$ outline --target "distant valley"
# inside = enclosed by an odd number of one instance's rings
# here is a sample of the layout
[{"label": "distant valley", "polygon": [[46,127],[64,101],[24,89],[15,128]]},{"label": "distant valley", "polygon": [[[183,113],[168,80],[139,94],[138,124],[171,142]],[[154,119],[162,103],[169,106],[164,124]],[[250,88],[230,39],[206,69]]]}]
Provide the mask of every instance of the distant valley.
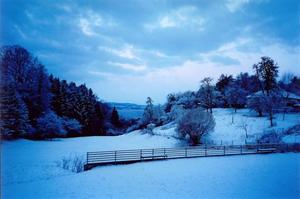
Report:
[{"label": "distant valley", "polygon": [[117,110],[121,118],[126,119],[132,119],[141,118],[145,107],[145,105],[141,105],[130,103],[120,103],[110,102],[108,103],[111,107],[115,107]]}]

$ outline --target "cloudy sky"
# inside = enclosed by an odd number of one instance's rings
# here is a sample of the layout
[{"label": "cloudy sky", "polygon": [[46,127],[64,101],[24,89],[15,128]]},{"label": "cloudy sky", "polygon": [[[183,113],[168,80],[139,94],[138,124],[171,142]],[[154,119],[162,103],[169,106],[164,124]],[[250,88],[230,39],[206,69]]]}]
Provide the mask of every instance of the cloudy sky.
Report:
[{"label": "cloudy sky", "polygon": [[280,73],[292,72],[300,76],[300,0],[195,0],[183,1],[169,0],[133,0],[128,1],[110,0],[101,1],[88,0],[82,1],[28,0],[24,1],[8,0],[1,0],[1,45],[18,44],[26,48],[40,59],[50,73],[61,78],[78,83],[84,83],[93,89],[101,100],[115,102],[131,102],[144,104],[147,96],[151,96],[156,103],[164,103],[167,93],[198,89],[200,80],[208,75],[216,80],[221,73],[234,75],[243,72],[252,73],[252,65],[260,60],[260,56],[270,56],[280,65]]}]

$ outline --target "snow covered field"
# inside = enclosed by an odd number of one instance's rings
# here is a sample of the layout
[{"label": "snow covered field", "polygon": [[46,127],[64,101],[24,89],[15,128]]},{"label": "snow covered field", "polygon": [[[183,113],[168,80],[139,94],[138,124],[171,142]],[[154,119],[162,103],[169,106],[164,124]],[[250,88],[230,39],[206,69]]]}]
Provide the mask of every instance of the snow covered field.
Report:
[{"label": "snow covered field", "polygon": [[[276,125],[274,127],[270,127],[270,123],[267,117],[257,117],[256,113],[252,112],[248,109],[240,109],[235,113],[233,115],[233,124],[232,121],[232,109],[226,109],[218,108],[213,110],[213,114],[216,122],[216,125],[214,131],[204,138],[209,142],[212,141],[217,144],[227,145],[236,144],[244,144],[246,135],[245,130],[241,126],[246,123],[247,127],[247,133],[249,137],[254,139],[265,132],[274,130],[279,133],[290,128],[295,125],[300,124],[300,113],[292,113],[286,114],[284,121],[282,114],[276,114],[274,120]],[[155,135],[161,135],[165,137],[178,137],[175,131],[176,127],[176,123],[171,123],[164,126],[155,128],[153,131]],[[300,142],[300,134],[296,136],[295,135],[287,136],[287,142]]]},{"label": "snow covered field", "polygon": [[[76,174],[58,167],[56,161],[61,161],[64,156],[75,155],[84,157],[87,151],[111,150],[145,148],[170,147],[182,146],[182,142],[174,138],[175,124],[170,124],[154,129],[154,136],[135,131],[121,136],[109,137],[90,137],[61,139],[54,141],[31,141],[27,140],[5,141],[1,143],[1,160],[2,198],[168,198],[278,198],[300,198],[300,154],[291,153],[283,154],[238,156],[226,157],[204,158],[186,159],[139,163],[134,164],[98,167],[86,172]],[[213,140],[234,140],[242,143],[244,134],[243,130],[238,127],[240,121],[246,118],[249,126],[249,134],[256,134],[270,129],[266,118],[248,117],[250,113],[246,109],[238,111],[235,117],[235,123],[231,124],[230,110],[214,109],[216,120],[216,128],[209,138]],[[280,115],[276,115],[276,129],[287,128],[299,123],[299,115],[289,114],[283,122]]]},{"label": "snow covered field", "polygon": [[[236,112],[238,113],[233,114],[234,122],[232,124],[232,110],[228,109],[223,109],[217,108],[219,109],[214,109],[214,115],[216,122],[216,126],[213,132],[208,136],[207,140],[212,140],[216,142],[221,142],[221,139],[223,144],[231,144],[233,140],[234,144],[244,144],[245,137],[245,131],[241,128],[242,124],[247,124],[247,128],[248,134],[254,138],[259,135],[267,131],[271,131],[273,130],[277,132],[281,132],[295,125],[300,124],[300,113],[292,113],[286,114],[284,121],[282,114],[275,114],[275,126],[270,128],[270,123],[267,117],[257,117],[256,114],[248,109],[241,109]],[[300,137],[296,137],[296,141],[300,142]]]},{"label": "snow covered field", "polygon": [[[59,171],[51,176],[48,172],[56,169],[53,163],[45,157],[45,153],[49,153],[52,148],[51,143],[47,144],[49,148],[39,148],[38,144],[32,143],[32,150],[36,147],[38,154],[33,155],[29,155],[24,146],[25,151],[21,150],[18,155],[23,161],[17,162],[11,161],[9,166],[15,166],[14,170],[10,169],[11,175],[19,175],[14,178],[7,176],[4,180],[2,193],[4,198],[299,198],[300,194],[300,154],[291,153],[285,154],[259,155],[201,158],[172,160],[121,165],[106,166],[95,168],[89,171],[76,174],[66,171]],[[59,149],[52,152],[58,154]],[[79,139],[77,144],[81,143]],[[8,172],[7,168],[4,172]]]}]

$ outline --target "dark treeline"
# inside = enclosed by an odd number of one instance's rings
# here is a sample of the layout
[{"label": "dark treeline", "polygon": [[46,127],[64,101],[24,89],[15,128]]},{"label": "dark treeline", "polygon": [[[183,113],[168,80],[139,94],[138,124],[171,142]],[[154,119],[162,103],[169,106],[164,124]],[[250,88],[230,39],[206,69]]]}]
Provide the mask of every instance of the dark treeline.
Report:
[{"label": "dark treeline", "polygon": [[111,110],[108,105],[99,101],[93,91],[84,85],[77,85],[73,82],[68,83],[67,81],[59,79],[48,74],[45,68],[36,57],[32,55],[25,49],[19,46],[5,46],[1,48],[1,131],[1,137],[7,139],[17,138],[22,137],[34,139],[42,139],[56,137],[95,135],[105,135],[107,130],[106,126],[110,126],[110,114]]},{"label": "dark treeline", "polygon": [[49,79],[50,81],[50,90],[52,95],[51,104],[51,108],[58,116],[71,118],[75,119],[81,123],[82,127],[82,133],[85,135],[105,135],[105,129],[103,128],[105,119],[110,110],[110,108],[107,104],[101,103],[91,89],[88,89],[84,84],[78,86],[73,82],[68,83],[66,80],[60,80],[50,75]]}]

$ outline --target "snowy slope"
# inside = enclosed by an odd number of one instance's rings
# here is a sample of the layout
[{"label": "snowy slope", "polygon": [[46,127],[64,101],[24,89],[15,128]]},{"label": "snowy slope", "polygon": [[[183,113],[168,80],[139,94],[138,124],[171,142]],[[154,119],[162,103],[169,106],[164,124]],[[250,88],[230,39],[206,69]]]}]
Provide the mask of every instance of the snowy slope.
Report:
[{"label": "snowy slope", "polygon": [[[121,136],[89,137],[62,139],[54,141],[31,141],[27,140],[5,141],[1,143],[1,178],[3,198],[167,198],[213,198],[217,197],[226,198],[271,198],[275,196],[279,198],[300,198],[300,175],[300,154],[291,153],[287,154],[259,155],[209,158],[186,159],[113,166],[99,167],[87,172],[76,174],[58,167],[56,162],[61,161],[63,157],[76,154],[84,158],[87,151],[115,150],[143,148],[170,147],[182,146],[182,142],[176,138],[176,124],[172,123],[154,129],[154,135],[144,134],[140,131],[135,131]],[[216,141],[220,140],[237,143],[242,143],[244,139],[244,133],[238,124],[243,120],[247,120],[250,136],[270,129],[267,118],[253,117],[247,109],[239,110],[234,117],[234,124],[231,124],[231,111],[227,109],[215,109],[214,113],[216,121],[215,131],[206,139]],[[283,122],[280,114],[276,116],[277,126],[272,129],[288,128],[299,123],[299,114],[288,114]],[[292,142],[294,137],[286,137],[287,141]]]},{"label": "snowy slope", "polygon": [[[3,185],[3,198],[157,198],[254,198],[299,198],[300,194],[300,177],[299,173],[300,165],[300,154],[288,153],[290,154],[256,155],[240,156],[218,157],[172,160],[140,163],[125,165],[106,166],[95,168],[89,171],[77,174],[66,172],[63,174],[42,179],[34,179],[26,181],[7,183]],[[24,167],[25,170],[30,168]]]},{"label": "snowy slope", "polygon": [[247,124],[248,135],[255,137],[260,135],[267,131],[276,130],[274,131],[281,132],[297,124],[300,124],[300,113],[294,113],[286,114],[284,121],[282,114],[276,114],[274,120],[276,125],[274,127],[270,127],[270,123],[267,117],[257,117],[255,113],[254,113],[248,109],[241,109],[234,113],[233,116],[234,123],[232,123],[232,109],[218,109],[220,108],[212,110],[216,121],[216,126],[214,130],[207,138],[208,140],[212,140],[218,143],[222,142],[224,144],[231,144],[232,142],[235,144],[243,144],[246,136],[244,131],[241,127],[242,124],[245,123]]},{"label": "snowy slope", "polygon": [[[224,109],[218,108],[213,110],[213,115],[216,121],[216,125],[214,131],[209,133],[210,134],[204,137],[204,142],[216,144],[230,145],[233,144],[244,144],[246,136],[245,130],[241,126],[246,123],[247,127],[248,141],[252,139],[253,140],[258,137],[265,133],[273,130],[279,133],[290,128],[295,125],[300,124],[300,113],[292,113],[286,114],[284,121],[282,114],[276,114],[275,116],[274,123],[277,124],[273,127],[270,127],[270,123],[267,117],[257,117],[255,113],[254,113],[248,109],[241,109],[236,112],[238,113],[233,113],[231,109]],[[164,137],[174,138],[178,138],[176,131],[176,123],[172,122],[163,126],[157,127],[152,131],[156,135],[160,135]],[[300,142],[300,136],[291,135],[284,138],[284,141],[289,142]]]},{"label": "snowy slope", "polygon": [[56,165],[56,161],[61,161],[63,157],[73,155],[83,156],[89,151],[115,150],[145,148],[173,147],[181,143],[173,138],[167,138],[159,136],[153,136],[146,134],[141,135],[137,130],[128,134],[120,136],[88,137],[63,139],[55,141],[31,141],[27,140],[5,141],[2,144],[2,163],[4,162],[1,169],[1,178],[4,184],[35,181],[36,180],[47,179],[55,176],[59,176],[65,173],[64,170],[59,169]]}]

